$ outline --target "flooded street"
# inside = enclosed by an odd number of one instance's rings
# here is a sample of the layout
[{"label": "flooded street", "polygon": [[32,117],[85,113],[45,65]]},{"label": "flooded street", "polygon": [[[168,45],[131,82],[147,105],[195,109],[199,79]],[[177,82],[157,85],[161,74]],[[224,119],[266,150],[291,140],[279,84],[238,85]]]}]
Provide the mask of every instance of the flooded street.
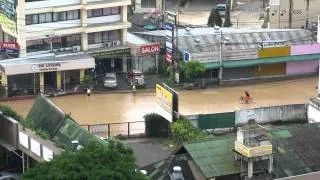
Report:
[{"label": "flooded street", "polygon": [[[265,106],[278,105],[284,104],[307,103],[309,98],[317,96],[317,92],[316,88],[318,77],[313,77],[304,79],[285,81],[244,86],[240,86],[206,89],[202,90],[182,91],[179,92],[180,98],[179,106],[180,112],[185,115],[231,111],[242,109]],[[134,121],[142,121],[144,115],[154,111],[156,107],[156,102],[155,91],[148,93],[137,93],[134,97],[131,93],[107,94],[94,94],[88,98],[86,95],[76,95],[52,98],[53,102],[66,113],[71,115],[80,125],[87,124],[112,123]],[[33,100],[20,100],[22,101],[2,102],[0,103],[11,106],[25,117],[32,106]],[[244,96],[244,90],[248,90],[255,102],[251,104],[240,104],[238,100],[240,96]]]}]

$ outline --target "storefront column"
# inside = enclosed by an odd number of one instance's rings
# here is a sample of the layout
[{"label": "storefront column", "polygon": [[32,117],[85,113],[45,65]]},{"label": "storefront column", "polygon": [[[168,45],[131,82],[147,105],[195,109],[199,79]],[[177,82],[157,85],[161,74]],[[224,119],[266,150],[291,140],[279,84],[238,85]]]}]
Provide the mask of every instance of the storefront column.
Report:
[{"label": "storefront column", "polygon": [[122,59],[122,63],[123,67],[122,66],[123,71],[122,69],[123,72],[127,72],[127,58],[125,55]]},{"label": "storefront column", "polygon": [[85,70],[86,69],[80,69],[80,82],[81,84],[84,79],[85,71]]},{"label": "storefront column", "polygon": [[121,18],[122,22],[127,22],[127,6],[121,6]]},{"label": "storefront column", "polygon": [[81,47],[82,51],[87,51],[88,49],[88,34],[84,32],[85,33],[81,33]]},{"label": "storefront column", "polygon": [[57,86],[57,90],[61,89],[61,71],[57,71],[56,74],[56,78],[57,84],[56,82]]},{"label": "storefront column", "polygon": [[40,84],[40,92],[44,92],[44,87],[45,89],[44,84],[44,72],[40,72],[39,74]]},{"label": "storefront column", "polygon": [[156,55],[156,60],[155,65],[156,63],[155,67],[156,65],[156,73],[159,73],[159,57],[157,53]]},{"label": "storefront column", "polygon": [[127,39],[127,29],[122,29],[121,32],[122,30],[122,35],[121,33],[122,39],[122,45],[126,45]]},{"label": "storefront column", "polygon": [[2,72],[1,81],[1,82],[5,92],[4,92],[3,96],[4,94],[4,97],[7,97],[8,95],[8,85],[7,76],[3,73]]}]

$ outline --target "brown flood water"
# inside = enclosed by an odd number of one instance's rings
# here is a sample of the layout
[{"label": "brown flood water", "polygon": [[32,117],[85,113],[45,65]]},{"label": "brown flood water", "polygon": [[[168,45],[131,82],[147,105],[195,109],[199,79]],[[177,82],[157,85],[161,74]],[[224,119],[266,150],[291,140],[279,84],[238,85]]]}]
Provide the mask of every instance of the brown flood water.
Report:
[{"label": "brown flood water", "polygon": [[[303,79],[260,84],[244,86],[239,86],[186,91],[180,91],[179,96],[180,100],[179,104],[180,112],[185,115],[232,111],[240,109],[286,104],[307,103],[309,98],[317,95],[316,87],[318,78],[312,77]],[[134,97],[131,93],[123,94],[94,94],[88,98],[86,95],[76,95],[52,98],[53,102],[66,113],[71,115],[79,124],[93,124],[108,123],[142,121],[144,115],[154,111],[156,107],[155,91],[148,93],[137,93]],[[33,100],[20,100],[22,101],[0,102],[0,103],[11,106],[19,113],[26,116],[32,105]],[[251,104],[240,104],[237,99],[244,94],[244,90],[248,90],[255,102]]]}]

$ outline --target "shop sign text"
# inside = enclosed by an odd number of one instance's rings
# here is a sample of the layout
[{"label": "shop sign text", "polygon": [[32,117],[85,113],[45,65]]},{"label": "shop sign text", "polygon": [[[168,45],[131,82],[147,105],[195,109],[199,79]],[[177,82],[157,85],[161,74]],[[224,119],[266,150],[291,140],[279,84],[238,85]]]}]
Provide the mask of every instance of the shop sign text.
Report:
[{"label": "shop sign text", "polygon": [[160,52],[160,44],[149,44],[151,45],[146,45],[140,46],[140,54],[142,55],[157,54]]},{"label": "shop sign text", "polygon": [[61,63],[47,63],[43,64],[38,64],[32,65],[32,71],[35,72],[43,72],[58,71],[60,69],[61,65]]}]

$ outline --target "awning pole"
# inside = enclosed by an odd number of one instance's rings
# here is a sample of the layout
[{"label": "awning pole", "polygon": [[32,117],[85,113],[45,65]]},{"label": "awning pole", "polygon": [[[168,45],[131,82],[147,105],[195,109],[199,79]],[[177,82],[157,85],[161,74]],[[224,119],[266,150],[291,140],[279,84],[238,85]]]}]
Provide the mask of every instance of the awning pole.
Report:
[{"label": "awning pole", "polygon": [[64,92],[66,92],[65,79],[65,71],[63,71],[63,80],[64,84],[63,82],[64,88]]},{"label": "awning pole", "polygon": [[33,89],[35,95],[36,93],[36,76],[34,72],[33,74]]}]

